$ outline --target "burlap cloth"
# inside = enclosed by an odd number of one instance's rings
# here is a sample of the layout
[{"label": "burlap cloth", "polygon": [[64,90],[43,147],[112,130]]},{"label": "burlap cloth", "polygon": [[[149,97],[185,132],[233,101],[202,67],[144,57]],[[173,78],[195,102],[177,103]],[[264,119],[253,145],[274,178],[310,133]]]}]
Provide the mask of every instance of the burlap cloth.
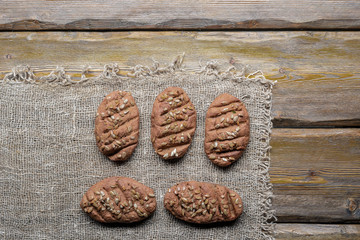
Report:
[{"label": "burlap cloth", "polygon": [[[1,172],[0,185],[0,238],[5,239],[259,239],[271,239],[271,220],[273,213],[270,209],[272,191],[268,176],[269,160],[269,135],[272,126],[270,116],[272,82],[267,80],[260,74],[246,76],[232,68],[222,72],[214,62],[209,62],[199,73],[181,70],[182,58],[178,58],[175,62],[162,69],[157,63],[151,68],[140,66],[135,66],[133,76],[117,76],[117,65],[107,65],[99,77],[88,79],[84,74],[79,82],[74,82],[60,67],[45,78],[37,78],[29,67],[16,68],[1,81],[0,88],[0,168]],[[158,207],[154,215],[142,223],[128,226],[109,226],[97,223],[88,217],[79,206],[81,198],[88,188],[100,180],[110,176],[128,176],[155,189]],[[241,217],[233,223],[210,226],[198,226],[186,223],[176,219],[163,208],[163,197],[166,190],[177,182],[189,180],[206,181],[222,184],[240,193],[244,203],[244,211]],[[154,152],[150,139],[150,117],[154,100],[159,93],[169,86],[179,86],[185,90],[194,104],[197,112],[197,126],[194,139],[186,155],[180,161],[168,162],[160,159]],[[245,103],[250,116],[250,142],[243,156],[229,168],[223,169],[215,166],[206,156],[203,149],[205,114],[211,102],[220,94],[225,92],[232,94]],[[132,92],[140,111],[140,137],[138,146],[129,161],[122,163],[111,162],[99,152],[95,144],[94,129],[94,121],[97,108],[104,96],[115,90],[124,90]]]}]

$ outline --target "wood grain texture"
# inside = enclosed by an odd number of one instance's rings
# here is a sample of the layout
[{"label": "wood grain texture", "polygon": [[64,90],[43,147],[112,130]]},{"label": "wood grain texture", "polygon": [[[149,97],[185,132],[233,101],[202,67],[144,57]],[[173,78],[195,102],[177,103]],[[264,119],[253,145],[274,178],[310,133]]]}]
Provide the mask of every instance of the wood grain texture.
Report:
[{"label": "wood grain texture", "polygon": [[272,149],[271,154],[272,165],[270,170],[271,180],[274,185],[274,191],[275,197],[273,204],[279,222],[353,222],[360,223],[360,129],[274,129],[271,142]]},{"label": "wood grain texture", "polygon": [[297,1],[275,0],[271,1],[263,0],[239,1],[217,0],[190,1],[186,0],[179,0],[175,1],[167,0],[138,1],[132,0],[93,1],[89,0],[79,1],[55,1],[35,0],[30,2],[23,0],[2,0],[0,6],[0,30],[103,30],[146,29],[277,29],[360,29],[360,2],[355,0],[339,0],[329,1],[305,0]]},{"label": "wood grain texture", "polygon": [[204,33],[196,32],[43,32],[1,32],[0,37],[0,78],[14,66],[20,64],[30,64],[39,76],[45,75],[58,66],[63,66],[73,78],[80,78],[80,71],[84,65],[90,65],[93,70],[87,76],[98,75],[102,70],[103,65],[112,62],[118,63],[122,70],[119,74],[126,74],[135,64],[152,65],[155,58],[163,65],[171,61],[178,55],[185,52],[185,68],[192,71],[200,70],[199,62],[203,65],[209,60],[214,59],[229,66],[233,65],[240,69],[247,65],[247,74],[261,68],[267,78],[278,81],[273,93],[273,114],[275,127],[350,127],[360,126],[360,72],[359,68],[360,56],[360,32],[208,32]]},{"label": "wood grain texture", "polygon": [[330,240],[351,240],[360,239],[360,224],[344,224],[340,225],[336,224],[277,224],[275,228],[275,238],[278,240],[292,239],[299,240],[321,240],[325,239]]}]

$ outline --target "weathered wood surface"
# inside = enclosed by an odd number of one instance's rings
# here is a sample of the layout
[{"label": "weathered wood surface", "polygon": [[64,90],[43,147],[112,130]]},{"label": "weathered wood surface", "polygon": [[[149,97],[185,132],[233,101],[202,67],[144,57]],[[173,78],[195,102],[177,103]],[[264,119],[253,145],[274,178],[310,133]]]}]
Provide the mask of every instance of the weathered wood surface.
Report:
[{"label": "weathered wood surface", "polygon": [[139,1],[131,0],[93,1],[89,0],[77,1],[52,1],[36,0],[32,1],[20,0],[2,0],[0,6],[0,30],[84,30],[149,29],[252,29],[360,29],[360,2],[356,0],[336,0],[332,1],[300,0],[296,1],[278,0],[269,1],[265,0],[241,1],[215,0],[191,1],[185,0]]},{"label": "weathered wood surface", "polygon": [[277,224],[275,228],[275,238],[278,240],[292,239],[299,240],[324,240],[322,239],[331,240],[353,240],[360,239],[360,224],[344,224],[340,225],[334,224]]},{"label": "weathered wood surface", "polygon": [[272,149],[271,156],[271,167],[270,171],[271,181],[274,186],[274,195],[273,208],[276,209],[276,214],[279,222],[315,222],[336,223],[353,222],[360,223],[360,129],[352,129],[274,129],[271,142]]},{"label": "weathered wood surface", "polygon": [[208,32],[204,33],[194,32],[78,32],[1,32],[0,37],[0,78],[14,66],[20,64],[29,64],[34,68],[38,75],[45,75],[58,66],[64,66],[70,75],[79,77],[81,69],[84,65],[90,65],[93,70],[88,76],[99,74],[104,64],[115,62],[122,68],[121,74],[128,72],[134,64],[152,65],[155,58],[162,64],[172,61],[176,56],[185,52],[185,68],[194,71],[200,69],[199,62],[203,65],[210,59],[217,59],[221,62],[226,62],[242,69],[244,64],[248,65],[248,73],[260,69],[264,72],[267,78],[278,81],[273,93],[273,114],[275,127],[321,127],[325,126],[350,127],[360,126],[360,32]]}]

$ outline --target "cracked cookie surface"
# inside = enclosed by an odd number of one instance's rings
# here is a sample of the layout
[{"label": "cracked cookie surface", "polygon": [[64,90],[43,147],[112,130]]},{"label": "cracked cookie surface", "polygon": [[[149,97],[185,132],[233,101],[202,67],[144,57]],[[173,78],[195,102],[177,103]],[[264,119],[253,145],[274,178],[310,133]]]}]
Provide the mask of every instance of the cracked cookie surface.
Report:
[{"label": "cracked cookie surface", "polygon": [[240,216],[243,210],[243,206],[241,198],[237,193],[224,186],[206,182],[189,181],[185,182],[179,183],[169,189],[164,196],[164,205],[167,210],[172,213],[175,217],[188,222],[202,224],[207,224],[217,222],[226,222],[235,220]]},{"label": "cracked cookie surface", "polygon": [[156,153],[163,159],[172,159],[181,158],[187,151],[192,141],[196,127],[196,112],[194,106],[186,93],[182,88],[176,87],[169,87],[157,96],[154,103],[151,118],[151,140]]},{"label": "cracked cookie surface", "polygon": [[205,152],[210,160],[215,164],[221,167],[225,167],[230,165],[240,158],[248,145],[250,134],[250,121],[248,113],[244,104],[237,98],[229,94],[225,93],[218,96],[210,105],[206,115],[205,126],[205,135],[204,146]]},{"label": "cracked cookie surface", "polygon": [[149,217],[156,209],[156,201],[154,191],[150,188],[141,183],[140,183],[133,179],[125,177],[111,177],[103,180],[90,187],[83,197],[81,201],[80,205],[84,212],[88,214],[93,219],[99,222],[108,223],[131,223],[140,221]]},{"label": "cracked cookie surface", "polygon": [[100,151],[112,161],[125,161],[132,155],[138,143],[139,135],[139,111],[134,99],[131,94],[131,93],[123,91],[114,91],[106,96],[99,106],[97,112],[95,122],[95,133],[97,145]]}]

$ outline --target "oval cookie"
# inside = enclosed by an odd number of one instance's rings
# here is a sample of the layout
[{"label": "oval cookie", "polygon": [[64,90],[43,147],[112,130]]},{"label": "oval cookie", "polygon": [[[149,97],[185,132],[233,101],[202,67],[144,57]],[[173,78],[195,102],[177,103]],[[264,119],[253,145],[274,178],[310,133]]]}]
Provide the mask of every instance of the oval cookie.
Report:
[{"label": "oval cookie", "polygon": [[148,217],[156,210],[156,201],[154,191],[150,188],[140,183],[133,179],[124,177],[111,177],[103,180],[90,187],[83,197],[80,204],[81,208],[93,219],[99,222],[108,223],[127,223],[138,222]]},{"label": "oval cookie", "polygon": [[135,149],[138,143],[139,133],[139,112],[131,93],[123,91],[114,91],[105,97],[105,98],[98,107],[95,123],[95,133],[98,149],[112,161],[124,161],[128,159]]},{"label": "oval cookie", "polygon": [[233,221],[241,215],[243,209],[242,200],[238,194],[224,186],[216,184],[204,182],[189,181],[180,183],[170,188],[164,196],[164,206],[169,211],[177,218],[192,223],[205,224],[217,222],[222,222]]},{"label": "oval cookie", "polygon": [[205,138],[204,145],[205,151],[209,159],[215,164],[222,167],[228,166],[237,160],[242,155],[248,144],[250,132],[250,122],[248,113],[244,104],[237,98],[229,94],[225,93],[218,96],[211,104],[206,114],[205,127]]},{"label": "oval cookie", "polygon": [[181,158],[186,152],[191,143],[193,135],[194,135],[196,126],[196,112],[194,106],[186,93],[182,88],[176,87],[169,87],[157,96],[154,103],[151,118],[151,139],[155,150],[158,155],[164,159],[170,159]]}]

